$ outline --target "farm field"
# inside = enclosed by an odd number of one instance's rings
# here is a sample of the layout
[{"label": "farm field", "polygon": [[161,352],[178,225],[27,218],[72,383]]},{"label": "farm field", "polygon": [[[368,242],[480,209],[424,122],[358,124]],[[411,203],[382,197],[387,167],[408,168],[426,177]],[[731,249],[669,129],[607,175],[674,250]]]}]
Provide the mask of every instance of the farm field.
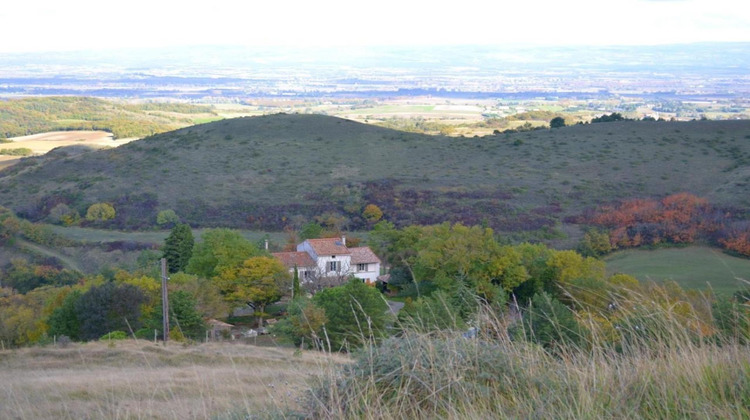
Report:
[{"label": "farm field", "polygon": [[673,280],[686,289],[712,289],[718,294],[730,294],[744,287],[750,286],[750,260],[731,256],[723,253],[718,249],[703,247],[689,247],[653,250],[628,250],[616,252],[604,259],[609,273],[626,273],[634,276],[640,281],[652,281],[659,282]]},{"label": "farm field", "polygon": [[172,344],[165,347],[141,340],[124,340],[109,343],[97,342],[69,345],[64,348],[40,347],[0,351],[0,392],[4,399],[0,407],[0,418],[9,419],[154,418],[197,419],[216,418],[241,418],[243,413],[284,416],[283,412],[297,407],[308,378],[349,360],[346,356],[309,352],[295,354],[293,349],[255,346],[235,343],[215,343],[187,346]]}]

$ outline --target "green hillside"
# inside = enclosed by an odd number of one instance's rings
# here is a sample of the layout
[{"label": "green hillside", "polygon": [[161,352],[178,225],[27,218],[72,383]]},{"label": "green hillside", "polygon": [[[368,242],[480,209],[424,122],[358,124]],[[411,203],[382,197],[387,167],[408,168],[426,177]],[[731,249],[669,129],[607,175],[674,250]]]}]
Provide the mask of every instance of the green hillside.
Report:
[{"label": "green hillside", "polygon": [[227,226],[239,228],[280,230],[324,214],[347,229],[358,229],[367,225],[360,214],[366,204],[374,203],[384,211],[384,217],[399,224],[461,221],[467,224],[486,224],[502,231],[536,230],[553,226],[595,204],[627,197],[658,197],[682,191],[691,192],[722,205],[750,208],[750,121],[639,122],[631,121],[594,124],[484,137],[459,138],[406,133],[326,116],[281,114],[213,122],[153,136],[113,149],[75,155],[58,150],[44,157],[30,158],[0,173],[0,202],[32,220],[43,220],[58,203],[65,203],[83,214],[91,203],[110,202],[117,211],[117,217],[102,227],[131,229],[153,227],[158,210],[170,209],[195,226]]}]

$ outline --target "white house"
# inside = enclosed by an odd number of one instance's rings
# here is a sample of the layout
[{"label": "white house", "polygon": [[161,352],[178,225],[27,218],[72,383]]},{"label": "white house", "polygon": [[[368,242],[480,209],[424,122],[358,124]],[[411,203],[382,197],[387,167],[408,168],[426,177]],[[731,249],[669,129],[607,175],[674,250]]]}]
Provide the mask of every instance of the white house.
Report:
[{"label": "white house", "polygon": [[284,252],[271,254],[292,271],[296,265],[301,281],[313,281],[319,278],[342,278],[352,275],[368,283],[374,283],[380,274],[381,261],[369,247],[359,247],[347,248],[345,237],[334,238],[309,239],[297,245],[297,252]]}]

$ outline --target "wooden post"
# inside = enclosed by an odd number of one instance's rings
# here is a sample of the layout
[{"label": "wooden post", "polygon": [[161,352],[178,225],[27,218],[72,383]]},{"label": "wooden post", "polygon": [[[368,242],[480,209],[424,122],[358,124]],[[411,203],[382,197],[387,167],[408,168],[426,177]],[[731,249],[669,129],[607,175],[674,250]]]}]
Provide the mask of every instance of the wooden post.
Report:
[{"label": "wooden post", "polygon": [[169,315],[167,281],[168,279],[167,274],[167,270],[166,259],[162,257],[161,262],[161,277],[162,295],[163,317],[163,341],[165,345],[168,341],[169,337]]}]

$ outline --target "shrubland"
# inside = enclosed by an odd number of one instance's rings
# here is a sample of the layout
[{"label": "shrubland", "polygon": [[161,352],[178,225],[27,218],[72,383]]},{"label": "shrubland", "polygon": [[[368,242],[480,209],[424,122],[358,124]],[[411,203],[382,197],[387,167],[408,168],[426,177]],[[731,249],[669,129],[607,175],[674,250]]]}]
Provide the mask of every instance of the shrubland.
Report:
[{"label": "shrubland", "polygon": [[[437,224],[445,221],[487,226],[509,235],[527,235],[531,239],[562,240],[585,211],[621,200],[639,199],[661,200],[670,195],[686,193],[707,199],[715,208],[731,211],[748,207],[744,167],[749,153],[745,139],[750,133],[747,121],[709,121],[675,122],[618,121],[467,138],[402,132],[319,115],[277,115],[219,121],[152,136],[114,149],[69,156],[61,151],[45,156],[29,158],[3,171],[0,177],[0,199],[17,214],[32,221],[46,220],[121,230],[148,230],[180,221],[195,227],[226,227],[272,231],[296,230],[310,221],[347,230],[367,230],[376,222],[370,206],[376,206],[383,218],[399,226]],[[106,202],[115,208],[115,218],[105,220],[85,220],[89,206]],[[76,214],[81,218],[63,219],[59,216]]]}]

